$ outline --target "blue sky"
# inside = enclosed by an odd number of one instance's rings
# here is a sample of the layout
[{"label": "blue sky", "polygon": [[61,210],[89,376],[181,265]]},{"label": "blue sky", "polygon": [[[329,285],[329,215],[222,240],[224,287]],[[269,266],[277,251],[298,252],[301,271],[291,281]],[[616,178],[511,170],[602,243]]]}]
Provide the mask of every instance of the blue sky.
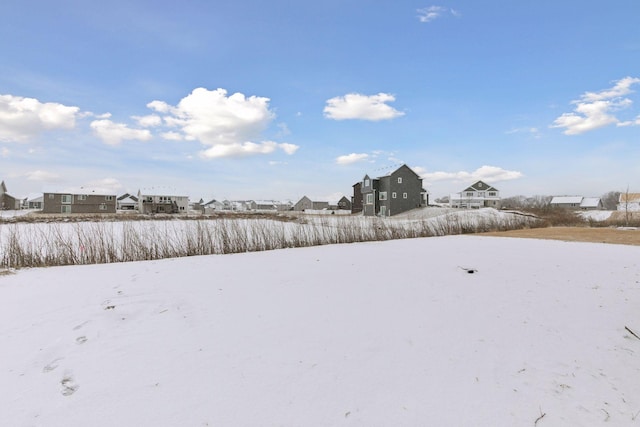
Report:
[{"label": "blue sky", "polygon": [[119,194],[152,187],[171,189],[195,199],[298,199],[304,195],[329,202],[351,193],[353,184],[366,174],[377,176],[404,162],[421,174],[432,199],[456,192],[479,179],[495,185],[504,195],[600,195],[611,190],[640,191],[640,4],[637,0],[516,2],[459,0],[454,2],[333,0],[313,2],[239,0],[229,1],[40,1],[4,0],[0,6],[0,175],[14,196],[79,186],[104,188]]}]

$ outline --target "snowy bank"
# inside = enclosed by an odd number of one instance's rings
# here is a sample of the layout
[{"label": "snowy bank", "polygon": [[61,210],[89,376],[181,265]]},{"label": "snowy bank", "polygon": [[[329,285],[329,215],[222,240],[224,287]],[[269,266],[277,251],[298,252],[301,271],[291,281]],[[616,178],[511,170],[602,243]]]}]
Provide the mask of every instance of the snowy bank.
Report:
[{"label": "snowy bank", "polygon": [[640,332],[640,247],[472,236],[451,236],[139,262],[20,270],[14,274],[0,276],[0,402],[0,426],[196,426],[311,425],[404,426],[431,425],[534,426],[588,426],[608,421],[612,425],[630,425],[640,414],[640,341],[629,332]]}]

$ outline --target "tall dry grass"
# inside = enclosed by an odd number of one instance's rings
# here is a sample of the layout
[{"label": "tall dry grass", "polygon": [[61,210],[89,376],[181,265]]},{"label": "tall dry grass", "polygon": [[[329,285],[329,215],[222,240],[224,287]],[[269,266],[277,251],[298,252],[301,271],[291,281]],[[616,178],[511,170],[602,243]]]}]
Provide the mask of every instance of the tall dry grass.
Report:
[{"label": "tall dry grass", "polygon": [[462,234],[523,228],[535,226],[538,221],[531,217],[515,215],[488,217],[460,213],[450,214],[422,220],[403,221],[375,218],[332,216],[314,217],[295,222],[266,219],[236,218],[216,218],[204,220],[126,221],[96,221],[63,223],[59,222],[43,223],[0,223],[0,266],[6,268],[17,268],[122,262],[159,259],[199,255],[228,254],[321,245]]}]

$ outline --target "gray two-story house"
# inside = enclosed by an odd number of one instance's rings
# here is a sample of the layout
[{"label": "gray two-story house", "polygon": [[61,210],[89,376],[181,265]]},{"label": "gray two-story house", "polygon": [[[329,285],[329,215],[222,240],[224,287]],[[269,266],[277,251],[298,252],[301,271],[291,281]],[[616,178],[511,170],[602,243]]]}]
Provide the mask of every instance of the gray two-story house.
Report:
[{"label": "gray two-story house", "polygon": [[369,175],[365,175],[360,186],[354,185],[354,201],[359,197],[355,192],[358,187],[360,187],[362,202],[362,211],[364,216],[377,216],[386,217],[396,215],[407,211],[413,209],[425,206],[428,204],[427,193],[422,184],[422,179],[411,169],[407,165],[403,165],[387,175],[372,179]]},{"label": "gray two-story house", "polygon": [[7,189],[3,180],[0,184],[0,210],[15,210],[20,208],[20,204],[19,200],[12,196],[7,193]]}]

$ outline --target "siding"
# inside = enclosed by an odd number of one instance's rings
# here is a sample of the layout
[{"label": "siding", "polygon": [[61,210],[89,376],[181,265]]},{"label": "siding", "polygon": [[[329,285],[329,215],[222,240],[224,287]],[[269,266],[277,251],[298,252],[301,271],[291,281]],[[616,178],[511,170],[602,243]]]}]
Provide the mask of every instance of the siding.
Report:
[{"label": "siding", "polygon": [[[89,195],[62,193],[44,193],[43,200],[43,207],[42,212],[56,214],[64,213],[81,214],[107,214],[116,212],[116,195],[97,195],[93,194]],[[63,212],[63,209],[68,210],[68,212]],[[65,203],[62,202],[64,197]]]}]

